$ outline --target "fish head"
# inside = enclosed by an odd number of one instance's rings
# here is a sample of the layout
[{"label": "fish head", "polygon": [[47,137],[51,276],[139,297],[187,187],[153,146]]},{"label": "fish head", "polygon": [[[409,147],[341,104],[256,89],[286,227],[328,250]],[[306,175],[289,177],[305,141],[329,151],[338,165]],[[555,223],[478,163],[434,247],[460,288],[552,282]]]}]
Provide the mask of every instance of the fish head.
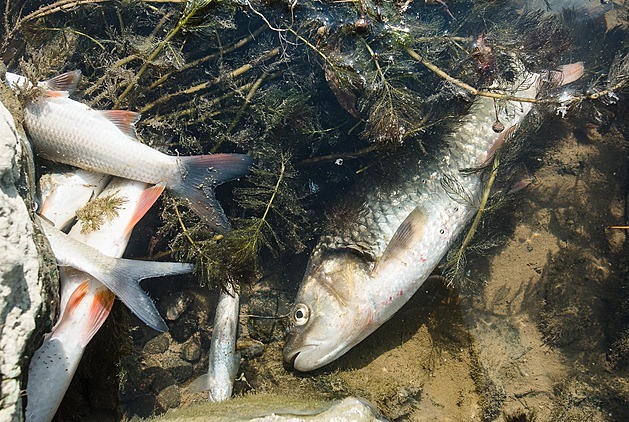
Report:
[{"label": "fish head", "polygon": [[366,288],[370,275],[369,263],[352,251],[332,253],[323,259],[312,259],[301,285],[293,308],[290,315],[290,325],[283,353],[285,361],[300,371],[310,371],[330,363],[345,353],[369,334],[368,328],[373,320],[374,310]]}]

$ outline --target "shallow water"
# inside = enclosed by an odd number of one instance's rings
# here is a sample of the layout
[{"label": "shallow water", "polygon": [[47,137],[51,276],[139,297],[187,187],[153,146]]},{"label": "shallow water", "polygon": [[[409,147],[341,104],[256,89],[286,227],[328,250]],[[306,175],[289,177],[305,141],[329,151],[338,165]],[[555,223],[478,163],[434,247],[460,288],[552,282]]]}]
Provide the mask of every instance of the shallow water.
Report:
[{"label": "shallow water", "polygon": [[[282,362],[282,348],[291,306],[328,207],[349,193],[355,183],[368,183],[371,167],[396,167],[386,147],[374,154],[372,133],[380,133],[384,144],[406,132],[371,127],[363,122],[376,120],[374,98],[362,93],[380,80],[375,61],[421,99],[399,115],[402,129],[425,116],[430,125],[405,139],[405,148],[433,150],[451,123],[439,119],[465,112],[463,96],[397,49],[387,50],[392,31],[383,26],[378,2],[331,6],[326,3],[284,4],[248,6],[235,2],[236,14],[224,5],[212,11],[211,27],[175,37],[155,59],[147,74],[121,105],[136,111],[148,106],[138,127],[142,140],[160,149],[185,154],[208,152],[218,145],[221,152],[246,151],[255,156],[261,171],[240,182],[219,188],[217,195],[237,229],[262,217],[272,192],[278,193],[268,218],[276,236],[265,231],[270,248],[262,247],[256,260],[235,261],[207,272],[213,277],[201,283],[194,277],[143,282],[171,330],[163,335],[142,326],[120,303],[88,348],[56,420],[118,420],[157,415],[203,401],[206,393],[189,394],[185,387],[206,369],[218,285],[229,277],[242,284],[239,348],[243,357],[233,394],[267,393],[305,398],[314,402],[357,396],[366,399],[390,420],[624,420],[629,410],[628,353],[629,298],[626,231],[607,227],[626,224],[628,107],[626,86],[617,100],[587,105],[561,119],[556,116],[527,138],[511,177],[533,181],[484,219],[478,237],[494,240],[495,246],[469,255],[464,279],[453,286],[440,278],[430,279],[394,317],[342,358],[313,373],[297,373]],[[87,82],[75,97],[95,106],[109,109],[121,93],[122,81],[139,71],[142,61],[136,58],[120,66],[118,61],[132,53],[143,58],[175,25],[180,6],[155,4],[156,9],[105,5],[47,17],[47,25],[71,27],[59,58],[40,60],[42,74],[80,67]],[[469,83],[487,84],[486,75],[476,75],[470,44],[484,31],[499,49],[551,49],[543,40],[526,38],[536,45],[521,46],[500,18],[521,16],[520,2],[494,16],[466,1],[407,5],[412,12],[399,22],[419,34],[437,38],[447,31],[470,39],[420,44],[421,52]],[[541,51],[526,58],[532,67],[546,66],[552,59],[558,62],[584,60],[588,73],[580,89],[605,75],[616,52],[627,54],[627,3],[617,0],[582,34],[580,26],[568,28],[574,44],[553,58]],[[182,252],[189,243],[180,233],[185,225],[197,241],[221,245],[188,214],[178,220],[169,197],[137,226],[126,256],[201,259],[196,250]],[[161,76],[209,54],[216,56],[181,72],[157,87],[149,88]],[[23,56],[36,63],[35,40],[23,39],[10,66]],[[257,12],[263,11],[274,27],[285,28],[292,22],[302,40],[286,31],[269,31]],[[326,74],[325,56],[350,69],[346,73]],[[362,38],[378,49],[376,58],[360,47]],[[256,35],[241,48],[228,48],[251,33]],[[42,42],[52,50],[59,37],[44,36]],[[360,18],[371,23],[364,35]],[[103,49],[83,34],[103,42]],[[195,88],[193,95],[179,91]]]}]

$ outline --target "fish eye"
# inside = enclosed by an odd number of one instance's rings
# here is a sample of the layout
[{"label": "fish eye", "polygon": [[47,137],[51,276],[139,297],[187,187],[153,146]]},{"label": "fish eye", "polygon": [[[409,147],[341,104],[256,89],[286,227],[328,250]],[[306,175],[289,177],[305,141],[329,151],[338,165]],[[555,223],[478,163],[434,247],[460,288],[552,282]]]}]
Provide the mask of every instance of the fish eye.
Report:
[{"label": "fish eye", "polygon": [[292,314],[295,325],[299,326],[303,325],[308,322],[310,314],[310,310],[307,305],[303,304],[297,304],[294,309]]}]

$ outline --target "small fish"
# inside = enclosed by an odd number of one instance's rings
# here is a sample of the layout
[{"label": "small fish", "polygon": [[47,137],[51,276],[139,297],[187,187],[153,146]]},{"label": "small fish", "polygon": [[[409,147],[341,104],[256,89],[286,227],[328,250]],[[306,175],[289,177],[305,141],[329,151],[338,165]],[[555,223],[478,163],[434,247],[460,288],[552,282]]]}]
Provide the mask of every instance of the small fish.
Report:
[{"label": "small fish", "polygon": [[140,117],[138,113],[120,110],[95,110],[84,104],[66,97],[80,80],[80,71],[65,73],[39,85],[47,89],[46,94],[29,102],[24,109],[24,126],[38,156],[57,162],[96,172],[163,186],[174,194],[186,200],[191,208],[220,234],[230,230],[231,226],[215,196],[213,189],[220,184],[239,178],[247,174],[252,164],[252,158],[243,154],[219,154],[195,156],[168,156],[138,141],[133,127]]},{"label": "small fish", "polygon": [[[516,103],[498,113],[493,98],[479,97],[475,101],[468,116],[449,137],[445,148],[424,161],[407,159],[411,163],[392,180],[384,178],[364,185],[355,199],[358,206],[341,208],[342,212],[334,213],[311,256],[291,314],[291,322],[283,353],[285,361],[300,371],[310,371],[330,363],[348,351],[389,319],[409,300],[439,263],[454,241],[477,211],[483,187],[482,172],[466,172],[461,170],[481,167],[490,160],[493,153],[517,128],[532,108],[531,103]],[[512,92],[519,97],[536,98],[543,75],[526,72],[521,64],[517,70]],[[565,66],[559,74],[564,84],[579,78],[583,71],[582,64]],[[497,118],[507,127],[500,134],[493,129]]]},{"label": "small fish", "polygon": [[[59,318],[51,333],[45,335],[42,346],[36,350],[30,363],[27,387],[27,397],[26,418],[27,422],[50,421],[55,414],[75,373],[86,346],[102,325],[109,314],[115,299],[114,294],[93,276],[70,267],[60,267],[61,300]],[[117,195],[124,199],[116,217],[103,223],[101,230],[83,233],[79,224],[74,225],[69,235],[97,249],[102,253],[115,257],[122,256],[130,236],[131,230],[162,193],[163,187],[156,186],[152,187],[144,183],[124,179],[114,178],[102,192],[101,196]],[[42,204],[42,215],[47,218],[59,215],[73,214],[76,209],[83,206],[89,198],[83,195],[84,202],[80,203],[59,195],[43,195]],[[81,191],[86,190],[91,193],[92,189],[76,182],[84,180],[84,175],[78,176],[71,173],[52,173],[49,177],[57,182],[56,188],[63,192]],[[82,170],[76,172],[82,174]]]},{"label": "small fish", "polygon": [[138,284],[142,279],[188,273],[192,271],[194,266],[190,264],[170,262],[155,262],[115,258],[103,254],[96,249],[81,242],[65,234],[40,217],[36,217],[50,244],[59,266],[68,266],[82,271],[94,277],[108,288],[139,318],[150,327],[162,332],[167,330],[167,326],[159,314],[153,302]]},{"label": "small fish", "polygon": [[216,310],[209,354],[209,366],[208,373],[199,377],[190,385],[189,389],[196,392],[209,390],[209,402],[219,402],[227,400],[231,397],[234,382],[240,363],[240,354],[235,351],[236,346],[239,311],[239,294],[231,285],[227,291],[221,291],[218,305]]}]

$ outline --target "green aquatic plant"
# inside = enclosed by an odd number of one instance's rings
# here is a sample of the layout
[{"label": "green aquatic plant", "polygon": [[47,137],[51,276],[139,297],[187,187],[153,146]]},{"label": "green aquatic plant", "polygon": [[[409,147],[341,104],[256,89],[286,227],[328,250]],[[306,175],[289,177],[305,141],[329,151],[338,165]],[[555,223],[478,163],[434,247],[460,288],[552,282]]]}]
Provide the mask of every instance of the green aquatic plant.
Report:
[{"label": "green aquatic plant", "polygon": [[99,230],[104,223],[112,220],[119,215],[119,210],[127,200],[116,192],[104,197],[95,198],[91,200],[81,208],[76,211],[76,216],[78,221],[81,226],[81,233],[84,234]]}]

